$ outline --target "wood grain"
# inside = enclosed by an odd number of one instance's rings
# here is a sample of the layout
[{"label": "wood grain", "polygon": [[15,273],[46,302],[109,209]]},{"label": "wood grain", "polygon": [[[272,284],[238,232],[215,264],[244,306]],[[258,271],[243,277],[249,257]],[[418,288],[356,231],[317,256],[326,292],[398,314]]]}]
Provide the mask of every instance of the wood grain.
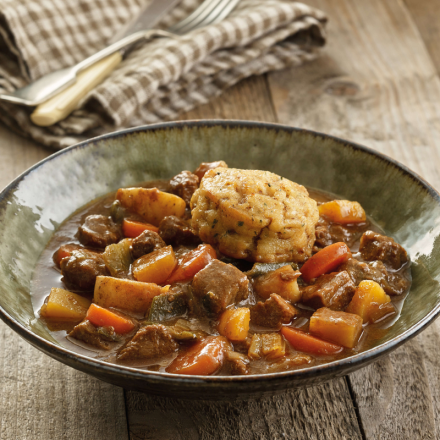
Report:
[{"label": "wood grain", "polygon": [[[0,321],[0,439],[27,439],[31,440],[62,439],[106,439],[122,440],[128,438],[123,390],[104,383],[96,379],[68,367],[48,357],[31,346]],[[50,151],[12,133],[0,125],[0,187],[4,187],[14,178],[30,166],[49,155]]]},{"label": "wood grain", "polygon": [[262,121],[273,122],[277,121],[271,98],[271,94],[267,82],[266,76],[252,77],[242,81],[229,89],[222,95],[212,100],[207,104],[201,106],[179,116],[180,120],[199,119],[241,119]]},{"label": "wood grain", "polygon": [[[440,188],[439,164],[440,118],[440,82],[432,59],[439,60],[436,40],[432,38],[438,30],[438,23],[433,18],[433,2],[407,0],[409,10],[403,2],[382,0],[362,1],[338,0],[317,0],[309,2],[325,11],[330,15],[328,44],[323,57],[305,66],[267,75],[277,116],[281,122],[328,133],[364,144],[395,158],[421,175],[436,187]],[[364,436],[368,439],[426,439],[440,438],[439,427],[440,361],[434,345],[440,341],[440,325],[436,323],[416,338],[380,361],[349,376],[349,382],[358,411]],[[426,47],[421,35],[430,43]],[[414,21],[410,12],[417,14]]]},{"label": "wood grain", "polygon": [[194,401],[187,401],[156,397],[134,392],[127,394],[127,406],[131,440],[160,440],[169,439],[182,440],[215,439],[230,440],[243,439],[299,439],[303,440],[322,439],[362,439],[353,406],[344,379],[339,379],[313,388],[293,391],[268,399],[260,399],[233,403]]}]

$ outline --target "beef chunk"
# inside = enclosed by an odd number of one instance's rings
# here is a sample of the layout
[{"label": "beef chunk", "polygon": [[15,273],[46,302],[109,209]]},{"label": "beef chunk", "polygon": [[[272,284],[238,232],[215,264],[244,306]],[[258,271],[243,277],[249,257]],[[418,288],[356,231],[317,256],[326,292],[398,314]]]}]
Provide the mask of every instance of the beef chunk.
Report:
[{"label": "beef chunk", "polygon": [[294,316],[300,313],[299,310],[290,304],[277,294],[273,293],[265,302],[259,302],[254,306],[250,310],[251,323],[260,326],[274,328],[278,328],[283,324],[288,324]]},{"label": "beef chunk", "polygon": [[410,283],[404,276],[399,273],[389,273],[384,264],[380,261],[376,261],[369,263],[363,263],[354,258],[350,258],[347,262],[340,266],[339,270],[346,270],[357,287],[362,280],[371,280],[379,283],[384,290],[389,295],[399,295],[405,293],[409,287]]},{"label": "beef chunk", "polygon": [[314,284],[303,289],[302,296],[302,302],[311,307],[317,309],[323,307],[327,307],[333,310],[343,310],[350,302],[355,292],[356,287],[348,272],[346,270],[341,272],[334,272],[329,274],[321,275]]},{"label": "beef chunk", "polygon": [[71,251],[70,256],[63,258],[60,264],[62,273],[66,282],[84,290],[90,290],[94,288],[96,277],[100,275],[108,275],[108,271],[102,256],[98,253],[85,249]]},{"label": "beef chunk", "polygon": [[233,342],[233,346],[235,351],[240,353],[244,353],[247,354],[251,344],[252,340],[252,335],[250,334],[248,334],[247,338],[243,341],[239,341]]},{"label": "beef chunk", "polygon": [[188,207],[190,205],[190,201],[193,194],[198,188],[199,184],[199,180],[198,176],[194,174],[189,171],[183,171],[172,178],[169,183],[170,189],[172,193],[180,197],[185,201]]},{"label": "beef chunk", "polygon": [[225,361],[225,370],[231,375],[244,375],[248,374],[249,370],[249,365],[250,359],[245,355],[231,350],[226,353]]},{"label": "beef chunk", "polygon": [[115,333],[113,327],[96,328],[89,320],[83,320],[80,324],[76,325],[73,329],[69,334],[69,336],[76,339],[84,342],[90,345],[98,348],[107,350],[111,347],[108,343],[115,341]]},{"label": "beef chunk", "polygon": [[135,335],[130,342],[123,347],[119,352],[116,359],[120,361],[135,360],[145,360],[165,356],[170,354],[177,350],[178,345],[174,340],[169,330],[164,326],[159,324],[157,325],[149,325],[140,329]]},{"label": "beef chunk", "polygon": [[137,237],[132,241],[131,250],[132,255],[135,260],[142,256],[162,248],[166,246],[166,244],[159,235],[158,233],[149,230],[145,230]]},{"label": "beef chunk", "polygon": [[101,215],[89,215],[85,220],[83,224],[79,229],[79,241],[85,246],[104,248],[108,245],[118,242],[122,237],[120,227],[109,217]]},{"label": "beef chunk", "polygon": [[199,166],[194,172],[195,176],[196,174],[200,180],[204,177],[205,173],[210,170],[219,167],[228,168],[228,165],[223,161],[218,161],[214,162],[206,162],[208,163],[202,162]]},{"label": "beef chunk", "polygon": [[350,248],[356,242],[368,226],[367,224],[353,225],[343,225],[330,222],[321,216],[315,228],[315,246],[317,247],[316,251],[337,242],[345,242]]},{"label": "beef chunk", "polygon": [[369,261],[379,260],[396,270],[409,261],[407,253],[403,247],[397,243],[391,238],[372,231],[367,231],[362,236],[359,249],[363,259]]},{"label": "beef chunk", "polygon": [[200,244],[201,241],[197,235],[195,235],[192,229],[185,220],[183,220],[175,216],[167,216],[160,222],[159,229],[159,233],[160,237],[164,240],[166,244],[175,246],[176,245],[183,245]]},{"label": "beef chunk", "polygon": [[83,246],[77,244],[71,243],[67,244],[65,244],[60,246],[60,247],[53,255],[53,260],[57,267],[60,268],[61,260],[66,257],[70,255],[72,251],[82,249],[84,249]]},{"label": "beef chunk", "polygon": [[208,312],[217,315],[224,311],[229,305],[237,303],[247,298],[249,293],[248,289],[249,281],[247,277],[238,269],[232,265],[224,263],[216,259],[214,259],[203,269],[196,274],[192,282],[192,285],[194,297],[200,301]]}]

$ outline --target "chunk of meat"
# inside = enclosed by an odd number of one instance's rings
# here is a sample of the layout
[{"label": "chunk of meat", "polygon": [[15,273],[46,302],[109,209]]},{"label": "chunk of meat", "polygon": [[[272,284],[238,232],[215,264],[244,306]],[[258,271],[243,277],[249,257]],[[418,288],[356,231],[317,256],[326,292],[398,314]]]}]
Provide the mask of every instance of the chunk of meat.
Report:
[{"label": "chunk of meat", "polygon": [[208,313],[218,315],[224,311],[229,305],[237,303],[247,298],[249,294],[249,280],[242,272],[231,264],[227,264],[215,259],[210,262],[207,266],[196,274],[192,282],[193,293],[195,298],[202,304]]},{"label": "chunk of meat", "polygon": [[186,221],[175,216],[167,216],[160,222],[159,229],[159,234],[162,239],[169,245],[185,245],[198,244],[202,242]]},{"label": "chunk of meat", "polygon": [[177,350],[178,345],[173,338],[171,332],[164,326],[160,324],[155,325],[149,325],[140,329],[135,335],[130,342],[123,347],[119,352],[117,356],[117,361],[140,360],[144,360],[162,357],[170,354]]},{"label": "chunk of meat", "polygon": [[[110,346],[109,342],[116,341],[114,329],[110,327],[99,328],[94,326],[89,320],[83,320],[80,324],[76,325],[73,329],[69,334],[69,336],[76,339],[84,342],[87,344],[95,347],[101,349],[109,350],[111,346]],[[98,331],[102,329],[105,331]]]},{"label": "chunk of meat", "polygon": [[406,263],[408,262],[408,257],[407,253],[403,247],[394,241],[394,239],[372,231],[367,231],[362,236],[359,249],[363,259],[369,261],[379,260],[396,270],[402,267]]},{"label": "chunk of meat", "polygon": [[162,248],[166,246],[166,244],[159,235],[158,233],[148,230],[146,230],[137,237],[132,241],[131,247],[131,251],[133,259],[137,259],[142,256]]},{"label": "chunk of meat", "polygon": [[199,166],[194,172],[194,174],[198,176],[200,181],[203,178],[206,172],[212,169],[221,167],[226,168],[228,168],[228,165],[223,161],[217,161],[215,162],[202,162]]},{"label": "chunk of meat", "polygon": [[183,171],[171,179],[169,183],[170,189],[172,193],[182,198],[186,202],[187,206],[189,206],[191,198],[194,192],[198,189],[199,183],[199,177],[189,171]]},{"label": "chunk of meat", "polygon": [[259,326],[273,328],[279,328],[283,324],[288,324],[294,316],[298,315],[300,311],[286,301],[280,296],[274,293],[264,302],[259,302],[250,309],[251,323]]},{"label": "chunk of meat", "polygon": [[339,270],[346,270],[357,287],[362,280],[371,280],[376,282],[381,285],[381,286],[388,295],[399,295],[405,293],[408,289],[411,282],[399,273],[389,273],[384,264],[380,261],[376,261],[368,263],[364,263],[354,258],[350,258],[347,262],[340,266]]},{"label": "chunk of meat", "polygon": [[302,302],[307,305],[315,309],[318,309],[322,307],[327,307],[333,310],[343,310],[350,302],[355,292],[356,287],[348,272],[346,270],[341,272],[333,272],[329,274],[321,275],[314,284],[306,287],[302,291]]},{"label": "chunk of meat", "polygon": [[225,360],[225,370],[231,375],[245,375],[249,373],[249,365],[250,359],[245,355],[231,350],[226,353]]},{"label": "chunk of meat", "polygon": [[340,242],[344,242],[351,248],[354,244],[361,236],[363,232],[368,227],[368,223],[365,223],[357,225],[345,225],[333,223],[322,217],[320,217],[315,229],[315,247],[314,252],[316,252],[320,249],[328,246],[334,243]]},{"label": "chunk of meat", "polygon": [[315,240],[315,226],[319,217],[316,201],[310,198],[306,188],[280,176],[266,171],[217,168],[207,172],[201,182],[200,186],[191,199],[192,219],[192,227],[204,242],[217,246],[220,252],[232,258],[245,259],[249,261],[270,263],[281,262],[302,262],[311,256],[313,244]]},{"label": "chunk of meat", "polygon": [[60,265],[62,273],[66,282],[84,290],[90,290],[94,288],[95,283],[97,276],[104,275],[108,275],[108,271],[105,264],[104,260],[100,254],[86,249],[73,250],[69,256],[62,259]]},{"label": "chunk of meat", "polygon": [[77,244],[71,243],[67,244],[65,244],[60,246],[60,247],[53,255],[53,260],[55,264],[58,268],[60,268],[60,264],[62,259],[70,255],[72,251],[76,250],[83,249],[83,246]]},{"label": "chunk of meat", "polygon": [[84,224],[80,226],[78,231],[79,235],[79,241],[85,246],[104,248],[108,245],[118,242],[122,237],[120,226],[113,221],[111,217],[100,215],[91,215],[85,218]]}]

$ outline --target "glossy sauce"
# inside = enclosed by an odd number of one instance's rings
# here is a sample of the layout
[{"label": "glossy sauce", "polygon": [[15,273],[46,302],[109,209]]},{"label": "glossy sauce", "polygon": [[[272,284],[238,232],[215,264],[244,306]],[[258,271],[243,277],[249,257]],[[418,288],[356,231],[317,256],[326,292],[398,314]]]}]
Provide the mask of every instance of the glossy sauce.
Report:
[{"label": "glossy sauce", "polygon": [[[95,214],[109,215],[111,205],[115,198],[113,193],[90,203],[76,212],[63,222],[42,253],[36,266],[31,285],[31,297],[35,316],[39,318],[39,311],[52,287],[66,288],[60,271],[54,263],[52,257],[55,252],[61,245],[69,243],[80,244],[77,238],[77,230],[87,216]],[[401,295],[390,297],[397,313],[393,317],[387,318],[375,324],[364,325],[364,330],[356,347],[352,349],[345,349],[341,354],[330,356],[312,356],[315,360],[312,365],[317,365],[344,358],[366,350],[376,345],[376,341],[383,337],[387,330],[399,317],[407,292]],[[125,341],[113,343],[111,351],[99,349],[67,336],[73,325],[54,326],[46,323],[53,337],[64,347],[77,353],[116,364],[116,351]],[[177,353],[158,360],[140,361],[122,364],[143,369],[162,371],[176,358]],[[315,310],[300,304],[295,305],[302,310],[302,316],[293,319],[291,326],[308,332],[309,319]],[[202,329],[212,335],[219,335],[216,329],[217,323],[210,321],[206,318],[191,318],[190,323],[192,330]],[[269,360],[252,361],[250,373],[255,374],[273,372]],[[338,198],[321,190],[308,189],[311,198],[320,203]],[[145,187],[157,187],[162,190],[166,190],[168,181],[155,181],[138,185]],[[369,218],[358,237],[366,230],[372,230],[383,234],[382,230]],[[239,303],[236,307],[249,307],[259,301],[251,294],[248,299]],[[272,331],[265,328],[259,328],[251,324],[250,333],[266,333]],[[244,261],[238,261],[238,267],[243,271],[251,269],[252,264]],[[409,264],[398,271],[410,280]],[[74,292],[78,292],[92,300],[93,292],[77,291],[71,288],[67,289]],[[351,248],[353,253],[357,252],[359,245],[359,238]],[[289,370],[307,368],[307,365],[301,365],[296,368],[291,366]],[[178,319],[166,321],[166,325],[172,325]],[[235,348],[239,351],[238,343]]]}]

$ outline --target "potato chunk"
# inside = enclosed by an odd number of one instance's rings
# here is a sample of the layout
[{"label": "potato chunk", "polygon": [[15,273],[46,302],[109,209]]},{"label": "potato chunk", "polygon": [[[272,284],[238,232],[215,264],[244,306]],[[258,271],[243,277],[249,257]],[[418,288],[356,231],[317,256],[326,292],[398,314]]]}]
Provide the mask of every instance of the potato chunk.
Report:
[{"label": "potato chunk", "polygon": [[177,262],[172,246],[167,246],[141,257],[134,262],[132,268],[134,278],[138,281],[150,283],[163,284],[169,277],[176,266]]},{"label": "potato chunk", "polygon": [[82,321],[85,317],[88,309],[91,303],[89,300],[81,296],[60,288],[52,288],[47,301],[42,307],[40,311],[40,316],[45,319],[78,322]]},{"label": "potato chunk", "polygon": [[231,341],[237,341],[237,342],[246,340],[248,334],[249,328],[250,316],[250,312],[249,308],[243,308],[231,309],[224,311],[220,317],[218,328],[219,333],[223,336],[227,337]]},{"label": "potato chunk", "polygon": [[293,270],[292,266],[286,265],[274,271],[255,279],[253,286],[256,293],[263,299],[268,299],[272,293],[275,293],[291,303],[297,303],[301,298],[301,294],[297,283],[297,279],[301,274],[301,272]]},{"label": "potato chunk", "polygon": [[345,200],[334,200],[322,204],[318,207],[320,215],[326,217],[330,220],[336,223],[342,224],[361,223],[366,221],[366,215],[364,210],[358,202]]},{"label": "potato chunk", "polygon": [[126,279],[122,279],[103,276],[97,276],[94,292],[94,302],[99,305],[106,308],[112,307],[136,313],[145,314],[149,309],[154,297],[168,290],[167,288],[162,288],[156,284],[152,283],[145,283]]},{"label": "potato chunk", "polygon": [[385,292],[381,286],[376,281],[365,280],[360,283],[351,301],[346,310],[349,313],[353,313],[358,315],[362,318],[364,323],[371,322],[376,322],[385,316],[395,312],[394,308],[391,303],[390,305],[391,299]]},{"label": "potato chunk", "polygon": [[325,340],[330,341],[348,348],[352,348],[356,345],[362,330],[362,318],[355,314],[338,311],[333,311],[325,307],[324,307],[317,310],[312,316],[310,320],[309,330],[311,334],[321,338]]},{"label": "potato chunk", "polygon": [[172,215],[178,217],[182,217],[185,211],[186,204],[183,199],[175,195],[163,192],[155,188],[122,188],[117,191],[116,198],[121,202],[122,206],[142,216],[147,222],[157,226],[164,217]]}]

